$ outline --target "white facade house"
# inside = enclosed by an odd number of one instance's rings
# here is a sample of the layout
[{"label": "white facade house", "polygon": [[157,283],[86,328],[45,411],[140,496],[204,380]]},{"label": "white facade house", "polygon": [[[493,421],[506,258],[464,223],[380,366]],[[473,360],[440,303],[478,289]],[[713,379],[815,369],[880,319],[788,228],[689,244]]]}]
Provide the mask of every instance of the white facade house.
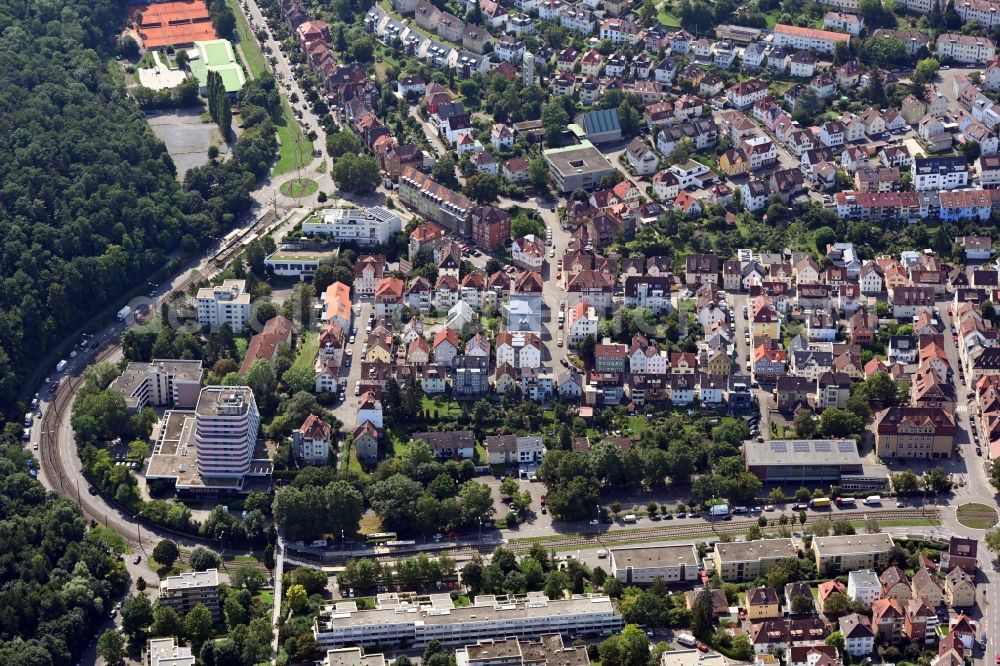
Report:
[{"label": "white facade house", "polygon": [[995,56],[996,46],[993,41],[987,38],[955,33],[943,33],[938,38],[936,49],[938,57],[944,60],[951,60],[965,64],[984,64]]},{"label": "white facade house", "polygon": [[513,262],[529,270],[540,271],[544,262],[545,250],[544,241],[532,234],[522,237],[514,240],[511,249],[511,253]]},{"label": "white facade house", "polygon": [[353,242],[363,245],[371,246],[388,243],[394,234],[399,233],[402,228],[402,222],[397,214],[381,206],[375,206],[364,209],[354,209],[332,208],[318,211],[315,217],[302,223],[302,232],[307,235],[329,236],[334,242]]},{"label": "white facade house", "polygon": [[969,176],[967,160],[963,157],[935,157],[933,158],[915,158],[911,169],[912,183],[915,191],[949,190],[968,186]]},{"label": "white facade house", "polygon": [[249,319],[250,311],[250,296],[246,289],[246,280],[225,280],[221,286],[200,288],[197,295],[197,320],[200,325],[215,328],[228,324],[234,332],[239,332]]},{"label": "white facade house", "polygon": [[851,600],[860,602],[870,606],[872,604],[882,598],[883,594],[882,584],[877,574],[871,570],[850,571],[848,577],[847,595]]}]

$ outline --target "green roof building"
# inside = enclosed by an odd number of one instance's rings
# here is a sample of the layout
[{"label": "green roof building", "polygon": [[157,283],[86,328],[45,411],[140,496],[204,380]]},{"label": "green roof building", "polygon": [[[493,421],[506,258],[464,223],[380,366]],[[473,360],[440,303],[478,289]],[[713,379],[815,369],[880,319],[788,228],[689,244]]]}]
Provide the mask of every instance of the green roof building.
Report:
[{"label": "green roof building", "polygon": [[194,49],[189,51],[189,68],[198,80],[202,92],[207,86],[208,71],[217,72],[221,77],[226,90],[231,95],[237,94],[242,88],[246,80],[242,67],[237,61],[232,44],[228,40],[222,39],[194,42]]}]

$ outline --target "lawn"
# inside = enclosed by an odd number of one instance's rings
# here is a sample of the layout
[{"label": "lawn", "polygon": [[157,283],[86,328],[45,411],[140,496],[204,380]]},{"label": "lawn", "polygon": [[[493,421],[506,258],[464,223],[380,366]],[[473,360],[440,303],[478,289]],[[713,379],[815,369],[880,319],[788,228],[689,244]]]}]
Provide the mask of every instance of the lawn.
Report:
[{"label": "lawn", "polygon": [[227,0],[227,4],[236,18],[238,39],[238,44],[243,54],[243,59],[252,78],[258,78],[269,73],[268,65],[257,40],[251,29],[244,13],[236,0]]},{"label": "lawn", "polygon": [[318,182],[312,179],[306,178],[297,178],[286,182],[280,186],[280,191],[283,195],[294,198],[304,197],[314,195],[318,190]]},{"label": "lawn", "polygon": [[312,149],[312,142],[304,135],[300,126],[294,119],[291,109],[286,100],[282,97],[282,118],[275,123],[279,139],[279,157],[273,168],[272,176],[278,176],[306,166],[311,159]]},{"label": "lawn", "polygon": [[293,363],[293,367],[298,368],[312,369],[317,355],[319,342],[318,333],[314,332],[307,332],[299,343],[298,355]]},{"label": "lawn", "polygon": [[[940,525],[940,520],[930,518],[922,519],[917,519],[893,519],[877,520],[879,527],[912,527],[935,526]],[[861,528],[865,527],[864,521],[851,521],[851,525],[856,528]]]},{"label": "lawn", "polygon": [[438,402],[426,395],[421,399],[421,410],[428,411],[432,418],[445,418],[450,416],[457,417],[461,415],[461,408],[457,401],[450,401],[444,400]]},{"label": "lawn", "polygon": [[662,7],[659,7],[657,15],[657,19],[663,26],[674,28],[679,28],[681,24],[678,18],[672,14],[668,12]]},{"label": "lawn", "polygon": [[350,443],[346,443],[344,448],[347,462],[347,470],[350,472],[354,472],[358,474],[364,474],[364,469],[357,457],[355,449]]},{"label": "lawn", "polygon": [[269,609],[273,607],[274,599],[274,595],[272,590],[261,590],[255,597],[260,600],[265,607]]},{"label": "lawn", "polygon": [[963,525],[975,529],[989,529],[998,523],[998,516],[997,511],[988,505],[976,503],[968,503],[960,506],[957,511],[957,515],[958,521]]}]

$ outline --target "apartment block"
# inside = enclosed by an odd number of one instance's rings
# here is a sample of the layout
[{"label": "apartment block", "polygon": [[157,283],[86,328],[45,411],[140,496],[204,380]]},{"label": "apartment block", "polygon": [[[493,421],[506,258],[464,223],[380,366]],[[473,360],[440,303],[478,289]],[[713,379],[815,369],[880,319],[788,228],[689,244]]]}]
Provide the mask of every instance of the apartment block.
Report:
[{"label": "apartment block", "polygon": [[160,591],[159,604],[174,609],[177,614],[183,618],[189,611],[199,604],[206,606],[212,614],[213,619],[218,622],[221,618],[218,589],[219,585],[218,571],[214,568],[201,572],[188,572],[175,576],[171,576],[160,582]]},{"label": "apartment block", "polygon": [[995,56],[996,46],[994,42],[988,38],[954,33],[943,33],[938,38],[936,46],[936,52],[939,58],[946,60],[951,60],[965,64],[984,64]]},{"label": "apartment block", "polygon": [[777,24],[774,29],[774,45],[780,48],[798,50],[808,50],[830,54],[834,52],[837,44],[847,44],[850,40],[850,34],[781,24]]},{"label": "apartment block", "polygon": [[421,648],[434,639],[445,645],[469,645],[481,640],[514,638],[527,639],[555,633],[588,636],[607,636],[624,628],[621,617],[608,596],[590,595],[575,595],[569,599],[551,600],[539,593],[515,597],[479,595],[471,606],[456,607],[448,594],[437,594],[422,598],[407,598],[399,593],[378,594],[374,610],[360,610],[352,603],[326,607],[320,613],[314,625],[314,636],[323,649],[347,645],[371,645],[392,646],[403,644],[413,648]]},{"label": "apartment block", "polygon": [[123,396],[130,413],[134,413],[146,406],[162,407],[171,406],[182,409],[192,409],[197,402],[203,375],[202,361],[198,360],[178,360],[154,359],[151,363],[129,362],[122,374],[111,383],[110,390]]},{"label": "apartment block", "polygon": [[674,545],[642,547],[618,548],[610,550],[611,575],[624,584],[651,584],[658,578],[667,583],[693,582],[699,578],[698,557],[693,544],[678,544]]},{"label": "apartment block", "polygon": [[197,296],[197,320],[200,325],[215,328],[228,324],[234,332],[240,331],[249,319],[250,307],[250,296],[246,289],[246,280],[224,280],[222,285],[199,289]]},{"label": "apartment block", "polygon": [[158,638],[149,640],[146,652],[145,666],[195,666],[196,662],[190,647],[178,646],[176,637],[169,638]]},{"label": "apartment block", "polygon": [[712,556],[715,563],[715,570],[725,582],[753,580],[767,573],[774,564],[783,559],[794,558],[798,555],[789,538],[776,538],[742,542],[733,542],[729,543],[717,542]]},{"label": "apartment block", "polygon": [[876,416],[875,437],[876,453],[881,458],[927,458],[932,459],[951,457],[956,429],[954,414],[949,410],[939,407],[896,406],[880,411]]},{"label": "apartment block", "polygon": [[894,545],[891,536],[887,534],[865,534],[822,537],[814,537],[812,547],[817,569],[822,575],[826,575],[827,567],[835,574],[862,569],[874,569],[879,555],[889,550]]},{"label": "apartment block", "polygon": [[407,167],[402,170],[399,185],[399,195],[402,202],[426,218],[438,223],[450,231],[464,237],[471,237],[471,214],[475,204],[463,195],[435,182],[427,175],[411,167]]}]

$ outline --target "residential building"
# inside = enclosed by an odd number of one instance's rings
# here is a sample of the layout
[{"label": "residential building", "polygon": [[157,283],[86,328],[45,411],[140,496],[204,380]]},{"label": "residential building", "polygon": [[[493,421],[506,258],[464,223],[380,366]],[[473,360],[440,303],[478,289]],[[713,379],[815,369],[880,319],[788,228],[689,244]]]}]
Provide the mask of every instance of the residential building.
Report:
[{"label": "residential building", "polygon": [[610,559],[611,575],[624,584],[650,584],[659,579],[666,583],[689,583],[699,579],[699,560],[693,544],[677,544],[675,545],[627,547],[610,549]]},{"label": "residential building", "polygon": [[847,595],[851,600],[860,602],[869,606],[879,599],[883,598],[883,587],[878,575],[873,571],[869,569],[858,570],[850,571],[848,575]]},{"label": "residential building", "polygon": [[144,666],[195,666],[196,660],[190,647],[179,646],[175,637],[161,638],[149,639]]},{"label": "residential building", "polygon": [[798,556],[789,538],[776,538],[742,542],[716,542],[712,556],[715,563],[715,570],[725,582],[754,580],[764,575],[780,560]]},{"label": "residential building", "polygon": [[292,431],[293,453],[307,464],[316,464],[321,465],[326,464],[329,457],[331,433],[331,426],[314,414],[310,414],[299,428]]},{"label": "residential building", "polygon": [[955,608],[966,608],[976,605],[977,588],[975,579],[961,568],[956,567],[947,573],[945,580],[944,599],[948,606]]},{"label": "residential building", "polygon": [[866,616],[854,612],[839,619],[839,628],[845,640],[845,650],[852,656],[859,659],[868,656],[873,652],[875,644],[875,635],[872,629],[870,619]]},{"label": "residential building", "polygon": [[250,295],[246,290],[246,280],[229,279],[224,281],[221,285],[199,289],[197,295],[197,320],[199,325],[206,326],[216,329],[227,324],[233,332],[240,332],[249,319],[250,309]]},{"label": "residential building", "polygon": [[435,182],[428,176],[410,167],[405,167],[402,171],[400,178],[399,196],[401,201],[425,217],[441,225],[452,232],[465,237],[471,236],[470,216],[474,205],[472,201],[463,195]]},{"label": "residential building", "polygon": [[379,595],[373,610],[358,610],[329,606],[321,610],[313,627],[314,637],[323,649],[348,645],[407,645],[421,647],[433,639],[444,645],[470,645],[477,641],[490,639],[533,638],[546,634],[610,634],[621,630],[624,623],[608,597],[592,595],[576,595],[570,599],[550,600],[538,593],[525,597],[494,597],[471,606],[457,607],[449,600],[435,596],[421,604],[405,603],[407,597],[398,593],[387,593]]},{"label": "residential building", "polygon": [[810,50],[821,53],[833,54],[837,44],[847,44],[850,40],[850,35],[841,33],[781,24],[777,24],[774,28],[774,45],[780,48],[787,48],[793,50]]},{"label": "residential building", "polygon": [[773,588],[760,586],[752,588],[746,591],[746,601],[747,619],[751,621],[782,617],[782,612],[779,598],[777,593]]},{"label": "residential building", "polygon": [[129,414],[134,414],[146,406],[160,407],[171,406],[180,409],[193,409],[197,403],[204,371],[200,360],[175,360],[155,359],[149,363],[139,362],[129,362],[122,374],[113,381],[108,389],[123,397]]},{"label": "residential building", "polygon": [[938,38],[936,45],[936,53],[939,58],[946,61],[953,61],[964,64],[983,65],[996,55],[996,46],[993,41],[987,38],[955,33],[942,33]]},{"label": "residential building", "polygon": [[818,572],[832,571],[834,574],[866,568],[870,569],[874,567],[880,554],[889,550],[894,545],[890,535],[880,534],[851,535],[822,537],[818,536],[813,539],[812,549]]},{"label": "residential building", "polygon": [[219,580],[217,568],[198,572],[187,572],[174,576],[170,576],[160,581],[158,605],[171,608],[182,618],[197,605],[204,605],[211,613],[214,621],[219,622],[221,618],[219,599]]}]

